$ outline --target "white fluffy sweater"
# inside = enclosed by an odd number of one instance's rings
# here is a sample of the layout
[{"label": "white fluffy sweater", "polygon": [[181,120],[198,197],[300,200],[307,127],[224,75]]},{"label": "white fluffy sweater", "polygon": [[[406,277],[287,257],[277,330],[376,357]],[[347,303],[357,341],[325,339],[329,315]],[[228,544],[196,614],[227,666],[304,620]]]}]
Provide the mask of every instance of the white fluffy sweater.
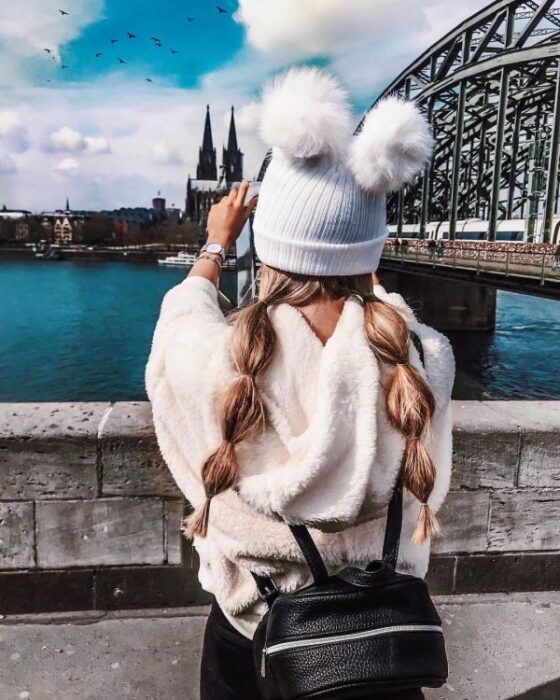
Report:
[{"label": "white fluffy sweater", "polygon": [[[259,598],[249,570],[272,575],[281,590],[294,590],[310,581],[298,547],[284,521],[307,524],[331,572],[348,565],[363,566],[380,555],[385,522],[385,508],[398,473],[405,440],[388,422],[384,406],[384,387],[392,369],[379,363],[363,335],[363,307],[355,296],[346,301],[334,332],[324,347],[299,310],[285,303],[271,308],[268,313],[277,334],[277,346],[271,365],[257,378],[271,422],[263,434],[237,447],[241,477],[237,488],[212,499],[207,537],[193,541],[200,558],[199,580],[204,589],[213,593],[229,620],[249,638],[266,607]],[[200,474],[205,458],[221,443],[216,394],[236,376],[229,357],[230,327],[218,305],[216,287],[203,277],[190,276],[167,292],[163,300],[145,375],[147,393],[152,405],[154,425],[161,453],[184,496],[195,505],[205,500]],[[410,359],[432,386],[437,408],[425,443],[438,471],[429,504],[436,513],[449,488],[452,449],[451,394],[455,370],[453,353],[446,336],[419,322],[401,296],[376,285],[374,294],[396,306],[423,343],[425,371],[411,342]],[[420,505],[412,495],[406,492],[398,570],[424,577],[428,568],[429,542],[417,546],[411,540]]]}]

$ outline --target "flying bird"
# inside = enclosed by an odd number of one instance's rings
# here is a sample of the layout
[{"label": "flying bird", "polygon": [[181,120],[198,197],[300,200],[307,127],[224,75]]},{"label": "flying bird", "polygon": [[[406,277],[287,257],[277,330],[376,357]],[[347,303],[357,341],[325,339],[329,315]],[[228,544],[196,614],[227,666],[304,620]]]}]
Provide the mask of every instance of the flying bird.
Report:
[{"label": "flying bird", "polygon": [[129,39],[134,39],[138,36],[132,33],[127,31],[127,34]]},{"label": "flying bird", "polygon": [[43,49],[45,53],[46,52],[50,54],[51,52],[52,51],[48,48],[45,48]]},{"label": "flying bird", "polygon": [[227,15],[227,10],[219,6],[216,6],[218,13],[226,13]]},{"label": "flying bird", "polygon": [[62,16],[67,15],[69,15],[69,12],[65,11],[61,9],[59,9],[59,11]]},{"label": "flying bird", "polygon": [[120,64],[126,64],[126,61],[124,59],[120,58],[118,59]]},{"label": "flying bird", "polygon": [[161,40],[157,37],[153,36],[152,38],[151,36],[151,40],[157,43],[161,43]]},{"label": "flying bird", "polygon": [[96,58],[97,58],[101,57],[103,54],[102,52],[98,52],[95,54]]},{"label": "flying bird", "polygon": [[150,78],[145,78],[145,81],[149,83],[153,83],[153,80]]},{"label": "flying bird", "polygon": [[179,50],[174,49],[170,49],[170,50],[172,54],[173,55],[177,55],[175,54],[179,53]]},{"label": "flying bird", "polygon": [[119,43],[117,42],[120,40],[116,39],[111,39],[110,42],[111,40],[111,44]]},{"label": "flying bird", "polygon": [[190,24],[190,22],[194,21],[195,18],[193,17],[187,17],[187,20]]},{"label": "flying bird", "polygon": [[68,65],[61,65],[61,69],[65,69],[68,68]]}]

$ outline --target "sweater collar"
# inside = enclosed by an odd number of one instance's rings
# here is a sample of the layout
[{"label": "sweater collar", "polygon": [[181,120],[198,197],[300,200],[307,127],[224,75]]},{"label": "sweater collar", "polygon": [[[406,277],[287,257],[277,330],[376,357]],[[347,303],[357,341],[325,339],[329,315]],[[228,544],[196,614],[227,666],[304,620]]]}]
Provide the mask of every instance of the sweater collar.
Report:
[{"label": "sweater collar", "polygon": [[300,309],[287,303],[282,303],[271,308],[271,318],[273,325],[278,322],[283,325],[289,324],[294,332],[300,337],[307,336],[315,350],[322,351],[339,344],[340,340],[348,337],[349,325],[355,326],[356,321],[360,316],[363,320],[363,307],[357,296],[351,296],[346,299],[339,318],[333,332],[324,344],[314,331]]}]

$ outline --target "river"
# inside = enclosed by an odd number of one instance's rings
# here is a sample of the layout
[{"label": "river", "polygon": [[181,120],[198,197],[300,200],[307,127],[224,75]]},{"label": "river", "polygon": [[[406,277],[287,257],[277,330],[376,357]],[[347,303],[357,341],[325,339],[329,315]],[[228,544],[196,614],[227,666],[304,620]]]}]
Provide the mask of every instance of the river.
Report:
[{"label": "river", "polygon": [[[153,331],[164,292],[184,278],[185,270],[148,264],[82,261],[43,262],[29,261],[0,261],[0,402],[146,400],[143,377]],[[454,399],[560,399],[560,302],[507,292],[498,292],[496,328],[493,332],[448,332],[456,354],[457,370]]]}]

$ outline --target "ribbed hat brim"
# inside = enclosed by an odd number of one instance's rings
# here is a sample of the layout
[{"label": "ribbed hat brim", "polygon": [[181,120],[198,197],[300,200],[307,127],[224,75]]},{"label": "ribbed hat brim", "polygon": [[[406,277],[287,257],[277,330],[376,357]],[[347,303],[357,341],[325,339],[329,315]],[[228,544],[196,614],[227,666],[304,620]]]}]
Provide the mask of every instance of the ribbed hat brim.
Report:
[{"label": "ribbed hat brim", "polygon": [[360,242],[339,244],[332,243],[328,244],[323,243],[315,245],[310,241],[299,242],[292,240],[283,240],[271,237],[263,231],[255,231],[254,241],[256,252],[261,262],[286,272],[316,276],[341,276],[371,273],[377,269],[388,232],[388,229],[385,234],[374,239]]}]

